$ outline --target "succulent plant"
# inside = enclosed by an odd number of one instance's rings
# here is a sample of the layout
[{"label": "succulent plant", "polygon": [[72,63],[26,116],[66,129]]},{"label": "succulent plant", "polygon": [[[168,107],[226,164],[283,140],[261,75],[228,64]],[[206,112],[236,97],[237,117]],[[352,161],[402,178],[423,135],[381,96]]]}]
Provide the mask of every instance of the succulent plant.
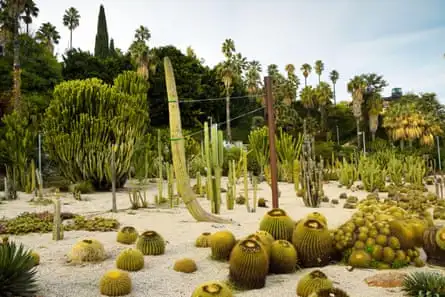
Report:
[{"label": "succulent plant", "polygon": [[321,289],[329,289],[333,287],[332,281],[320,270],[315,270],[303,276],[299,281],[297,285],[297,295],[301,297],[309,297],[312,293],[316,292]]},{"label": "succulent plant", "polygon": [[228,260],[233,247],[236,243],[236,240],[233,234],[229,231],[219,231],[212,234],[210,238],[211,255],[213,260]]},{"label": "succulent plant", "polygon": [[114,269],[106,272],[102,277],[100,281],[100,294],[108,296],[122,296],[130,294],[132,289],[132,282],[130,276],[128,272],[116,269]]},{"label": "succulent plant", "polygon": [[245,289],[257,289],[265,287],[265,282],[269,269],[269,259],[267,253],[262,244],[255,240],[249,239],[245,239],[236,244],[231,253],[229,263],[229,277],[233,284],[237,287]]},{"label": "succulent plant", "polygon": [[95,239],[83,239],[75,244],[68,255],[69,259],[72,263],[93,262],[99,262],[104,260],[106,256],[103,244]]},{"label": "succulent plant", "polygon": [[191,297],[233,297],[233,294],[230,288],[225,284],[221,282],[217,281],[209,281],[200,285],[196,288],[195,289],[192,294]]},{"label": "succulent plant", "polygon": [[441,273],[435,272],[420,271],[418,272],[413,272],[406,276],[402,284],[402,290],[406,295],[410,297],[427,296],[445,296],[445,277]]},{"label": "succulent plant", "polygon": [[141,251],[144,255],[159,255],[164,254],[165,250],[165,242],[162,236],[155,231],[144,231],[138,238],[136,244],[136,248]]},{"label": "succulent plant", "polygon": [[294,225],[293,220],[289,217],[285,211],[279,208],[275,208],[267,212],[263,217],[260,223],[259,229],[265,231],[269,233],[273,236],[275,240],[290,240],[292,236],[292,233]]},{"label": "succulent plant", "polygon": [[0,244],[0,291],[1,296],[13,296],[34,297],[37,292],[37,283],[35,265],[35,261],[30,251],[27,251],[23,245],[12,242],[7,242],[9,243]]},{"label": "succulent plant", "polygon": [[136,229],[134,227],[130,226],[124,226],[126,227],[122,227],[121,230],[118,231],[117,236],[117,242],[124,244],[134,244],[136,241],[138,237],[138,233]]},{"label": "succulent plant", "polygon": [[210,246],[210,241],[211,233],[209,232],[205,232],[198,236],[198,237],[195,242],[195,246],[199,248],[206,248]]},{"label": "succulent plant", "polygon": [[40,263],[40,256],[37,252],[33,251],[32,251],[30,255],[31,255],[34,261],[34,266],[38,266]]},{"label": "succulent plant", "polygon": [[297,252],[294,246],[288,241],[282,240],[278,240],[273,242],[271,246],[270,261],[270,272],[277,273],[290,273],[294,271],[296,267],[297,263]]},{"label": "succulent plant", "polygon": [[119,269],[127,271],[137,271],[141,270],[144,266],[145,265],[144,256],[142,252],[136,249],[129,248],[129,249],[124,250],[117,256],[116,261],[116,267]]},{"label": "succulent plant", "polygon": [[197,270],[197,266],[195,261],[193,259],[187,258],[183,258],[176,261],[175,261],[173,269],[178,272],[187,273],[192,273],[196,271]]},{"label": "succulent plant", "polygon": [[310,297],[350,297],[346,292],[338,288],[330,288],[326,289],[320,289],[315,292],[308,296]]}]

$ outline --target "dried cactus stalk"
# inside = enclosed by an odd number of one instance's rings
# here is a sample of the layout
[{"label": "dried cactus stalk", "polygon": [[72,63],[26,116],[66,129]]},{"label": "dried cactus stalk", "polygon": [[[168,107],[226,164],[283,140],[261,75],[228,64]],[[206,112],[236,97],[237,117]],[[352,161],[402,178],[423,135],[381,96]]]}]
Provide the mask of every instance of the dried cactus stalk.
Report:
[{"label": "dried cactus stalk", "polygon": [[229,223],[233,221],[226,219],[210,214],[203,209],[197,200],[190,185],[190,179],[187,173],[184,142],[184,138],[182,134],[182,129],[178,99],[175,80],[172,66],[169,57],[164,57],[165,78],[167,89],[168,99],[171,146],[172,155],[174,170],[177,182],[177,190],[185,205],[192,216],[198,221],[202,221],[222,223]]}]

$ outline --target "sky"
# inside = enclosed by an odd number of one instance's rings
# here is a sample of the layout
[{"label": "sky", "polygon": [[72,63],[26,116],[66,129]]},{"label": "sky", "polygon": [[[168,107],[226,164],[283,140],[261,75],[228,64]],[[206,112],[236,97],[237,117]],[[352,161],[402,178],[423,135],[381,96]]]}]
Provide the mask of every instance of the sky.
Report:
[{"label": "sky", "polygon": [[[41,11],[31,28],[36,32],[41,23],[50,22],[56,26],[61,35],[61,39],[55,50],[61,56],[69,46],[69,30],[63,26],[62,18],[65,10],[73,5],[81,14],[80,25],[73,33],[73,46],[93,52],[100,4],[105,6],[109,37],[114,39],[115,47],[126,51],[134,38],[134,31],[141,25],[148,27],[152,36],[149,43],[151,47],[173,45],[184,51],[190,45],[199,57],[204,59],[207,65],[212,66],[224,59],[220,49],[225,38],[234,39],[236,49],[250,60],[259,60],[265,70],[269,64],[277,64],[283,72],[286,64],[294,64],[303,86],[304,79],[299,69],[304,62],[313,65],[318,58],[326,64],[322,79],[329,82],[329,73],[333,68],[339,72],[340,78],[337,84],[337,101],[350,100],[346,88],[347,83],[354,75],[371,72],[383,75],[389,84],[382,94],[390,96],[391,88],[400,87],[405,92],[435,92],[441,102],[445,104],[445,31],[445,0],[258,0],[67,0],[34,0]],[[314,72],[307,81],[315,86],[318,80]]]}]

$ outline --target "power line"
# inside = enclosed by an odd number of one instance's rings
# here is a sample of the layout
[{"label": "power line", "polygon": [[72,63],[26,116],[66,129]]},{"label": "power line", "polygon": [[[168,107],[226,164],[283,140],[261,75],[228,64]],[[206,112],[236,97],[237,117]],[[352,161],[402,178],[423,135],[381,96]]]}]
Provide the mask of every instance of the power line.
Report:
[{"label": "power line", "polygon": [[[221,126],[238,119],[254,113],[259,111],[265,108],[266,107],[261,107],[259,108],[258,108],[240,115],[236,117],[230,119],[230,120],[219,123],[218,123],[213,124],[217,126],[217,127]],[[188,137],[196,135],[205,132],[202,130],[197,131],[186,135],[183,137]]]},{"label": "power line", "polygon": [[[226,97],[221,97],[219,98],[214,98],[196,99],[185,99],[177,101],[180,103],[195,103],[199,102],[214,101],[225,100],[228,98]],[[229,100],[240,99],[244,99],[257,98],[260,96],[254,95],[248,95],[244,96],[230,97]]]}]

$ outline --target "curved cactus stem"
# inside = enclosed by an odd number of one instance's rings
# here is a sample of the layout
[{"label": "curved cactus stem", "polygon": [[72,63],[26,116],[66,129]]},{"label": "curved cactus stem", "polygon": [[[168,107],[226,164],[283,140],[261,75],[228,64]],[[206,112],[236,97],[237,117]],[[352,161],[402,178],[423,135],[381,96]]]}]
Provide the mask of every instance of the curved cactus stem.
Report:
[{"label": "curved cactus stem", "polygon": [[168,97],[169,119],[170,127],[171,147],[174,171],[177,183],[177,190],[191,215],[198,221],[214,222],[219,223],[230,223],[234,221],[213,215],[205,211],[199,203],[190,185],[190,180],[186,168],[186,163],[184,143],[184,138],[182,134],[182,129],[178,99],[174,74],[170,59],[166,56],[164,60],[165,78]]}]

